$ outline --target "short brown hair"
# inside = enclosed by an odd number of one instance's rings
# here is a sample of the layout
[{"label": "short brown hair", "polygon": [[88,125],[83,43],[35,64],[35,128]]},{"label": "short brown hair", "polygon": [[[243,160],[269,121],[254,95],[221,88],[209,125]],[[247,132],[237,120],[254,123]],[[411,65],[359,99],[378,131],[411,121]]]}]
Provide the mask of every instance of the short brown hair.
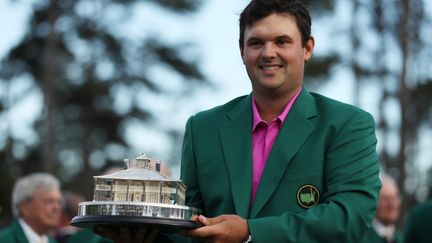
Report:
[{"label": "short brown hair", "polygon": [[311,33],[311,17],[307,8],[301,3],[297,0],[252,0],[241,13],[239,21],[240,32],[239,39],[239,45],[242,50],[243,48],[244,35],[246,27],[250,26],[256,22],[274,13],[284,13],[288,14],[294,18],[298,28],[301,34],[303,47],[306,44],[310,37]]}]

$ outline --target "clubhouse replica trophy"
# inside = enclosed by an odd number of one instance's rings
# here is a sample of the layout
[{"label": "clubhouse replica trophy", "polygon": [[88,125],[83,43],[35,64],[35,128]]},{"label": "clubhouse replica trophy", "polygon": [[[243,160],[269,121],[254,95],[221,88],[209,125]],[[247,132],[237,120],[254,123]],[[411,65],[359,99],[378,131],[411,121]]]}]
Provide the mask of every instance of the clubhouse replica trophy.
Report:
[{"label": "clubhouse replica trophy", "polygon": [[[186,187],[181,180],[173,180],[160,173],[160,161],[153,161],[144,154],[136,158],[136,166],[132,166],[130,160],[125,158],[125,165],[126,169],[108,175],[94,176],[94,201],[79,202],[78,215],[72,219],[71,225],[80,227],[91,228],[97,225],[139,227],[157,228],[162,231],[167,232],[173,232],[185,229],[191,229],[200,227],[200,224],[190,220],[192,216],[200,214],[200,209],[185,206],[185,201]],[[155,168],[150,167],[151,162],[154,162]]]}]

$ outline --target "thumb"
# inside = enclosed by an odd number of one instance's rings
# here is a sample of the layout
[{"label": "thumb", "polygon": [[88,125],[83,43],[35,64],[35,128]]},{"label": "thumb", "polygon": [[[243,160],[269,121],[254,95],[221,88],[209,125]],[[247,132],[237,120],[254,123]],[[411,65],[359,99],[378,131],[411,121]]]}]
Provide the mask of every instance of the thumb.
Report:
[{"label": "thumb", "polygon": [[204,225],[207,226],[216,224],[224,220],[223,219],[223,218],[219,216],[219,217],[212,218],[208,218],[202,215],[200,215],[198,219],[199,222]]},{"label": "thumb", "polygon": [[199,215],[198,217],[198,221],[205,226],[211,225],[211,218],[208,218],[202,215]]}]

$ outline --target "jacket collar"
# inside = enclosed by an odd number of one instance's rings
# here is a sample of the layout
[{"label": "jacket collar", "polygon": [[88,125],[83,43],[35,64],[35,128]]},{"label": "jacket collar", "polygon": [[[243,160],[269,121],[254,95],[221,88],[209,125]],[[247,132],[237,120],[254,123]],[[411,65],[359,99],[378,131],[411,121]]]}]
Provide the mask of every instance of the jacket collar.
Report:
[{"label": "jacket collar", "polygon": [[11,227],[11,231],[13,235],[13,236],[17,243],[27,243],[30,241],[28,241],[26,236],[24,232],[22,227],[19,222],[17,218],[10,227]]}]

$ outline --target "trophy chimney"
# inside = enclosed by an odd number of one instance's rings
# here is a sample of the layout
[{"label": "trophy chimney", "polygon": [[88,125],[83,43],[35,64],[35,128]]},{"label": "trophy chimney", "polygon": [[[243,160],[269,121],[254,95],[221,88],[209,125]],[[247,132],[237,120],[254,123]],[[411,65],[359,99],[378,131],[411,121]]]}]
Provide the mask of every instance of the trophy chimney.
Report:
[{"label": "trophy chimney", "polygon": [[156,160],[155,163],[155,170],[160,173],[161,169],[161,161],[160,160]]},{"label": "trophy chimney", "polygon": [[130,165],[130,160],[127,158],[123,160],[124,162],[124,166],[123,164],[124,169],[129,169]]}]

